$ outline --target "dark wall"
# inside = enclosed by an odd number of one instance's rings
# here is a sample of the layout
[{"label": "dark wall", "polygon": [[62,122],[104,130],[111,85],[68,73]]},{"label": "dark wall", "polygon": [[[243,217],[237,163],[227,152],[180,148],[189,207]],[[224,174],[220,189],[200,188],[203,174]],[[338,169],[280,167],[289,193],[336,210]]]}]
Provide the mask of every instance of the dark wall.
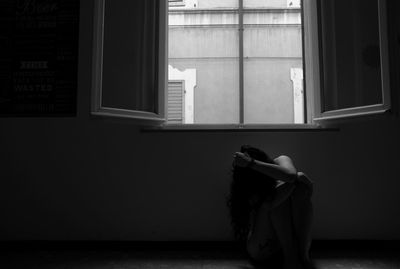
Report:
[{"label": "dark wall", "polygon": [[[315,180],[315,195],[313,199],[315,207],[314,237],[320,239],[400,239],[400,217],[398,204],[400,204],[398,168],[400,164],[400,120],[395,113],[340,123],[340,131],[334,132],[190,133],[144,133],[130,121],[98,119],[90,116],[92,25],[93,1],[81,1],[81,19],[78,104],[78,116],[74,118],[44,119],[8,118],[0,119],[0,202],[0,240],[33,239],[54,240],[232,240],[225,201],[230,181],[229,173],[232,154],[241,144],[248,143],[261,147],[273,155],[286,154],[292,157],[299,168]],[[395,98],[394,102],[397,106],[400,100]]]}]

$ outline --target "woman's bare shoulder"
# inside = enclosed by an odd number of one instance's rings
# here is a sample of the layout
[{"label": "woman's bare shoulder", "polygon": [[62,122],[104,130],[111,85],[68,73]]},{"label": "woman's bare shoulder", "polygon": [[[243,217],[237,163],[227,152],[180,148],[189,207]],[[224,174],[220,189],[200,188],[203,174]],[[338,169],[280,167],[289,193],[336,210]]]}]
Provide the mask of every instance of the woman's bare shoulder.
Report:
[{"label": "woman's bare shoulder", "polygon": [[283,162],[289,162],[293,163],[292,159],[289,156],[285,155],[281,155],[277,157],[274,160],[275,163],[278,164],[279,164]]},{"label": "woman's bare shoulder", "polygon": [[274,159],[275,164],[286,169],[290,172],[294,174],[297,174],[297,170],[292,160],[289,156],[285,155],[282,155]]}]

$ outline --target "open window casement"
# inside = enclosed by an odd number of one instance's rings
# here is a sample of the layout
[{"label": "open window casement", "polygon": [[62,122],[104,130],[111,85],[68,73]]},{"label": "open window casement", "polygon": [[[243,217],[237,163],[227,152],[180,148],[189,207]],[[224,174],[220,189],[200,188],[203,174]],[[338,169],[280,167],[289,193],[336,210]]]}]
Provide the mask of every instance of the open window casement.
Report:
[{"label": "open window casement", "polygon": [[167,35],[167,1],[159,0],[95,0],[94,27],[94,42],[92,96],[92,115],[131,118],[153,123],[161,123],[165,121],[164,104],[164,93],[167,82],[167,48],[166,43]]},{"label": "open window casement", "polygon": [[[388,54],[386,0],[302,0],[303,17],[304,59],[307,118],[308,123],[322,124],[328,120],[382,113],[390,109],[389,66]],[[168,0],[96,0],[95,5],[92,110],[93,115],[139,119],[154,124],[165,123],[168,82],[167,67],[167,39],[168,21],[167,10]]]},{"label": "open window casement", "polygon": [[306,79],[308,89],[313,88],[311,100],[314,106],[310,111],[309,119],[316,123],[323,123],[333,119],[349,118],[386,112],[390,109],[390,92],[387,26],[386,0],[320,0],[316,1],[304,0],[305,4],[313,11],[310,17],[305,16],[305,23],[312,35],[305,40],[308,53],[313,54],[305,56],[311,68]]}]

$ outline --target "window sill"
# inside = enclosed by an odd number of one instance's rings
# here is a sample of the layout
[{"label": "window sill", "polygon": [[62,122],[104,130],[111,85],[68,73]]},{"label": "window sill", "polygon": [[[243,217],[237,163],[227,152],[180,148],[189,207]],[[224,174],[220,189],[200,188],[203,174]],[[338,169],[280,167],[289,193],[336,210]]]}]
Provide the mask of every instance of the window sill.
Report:
[{"label": "window sill", "polygon": [[224,124],[217,124],[213,125],[194,124],[188,124],[186,125],[165,125],[154,127],[150,127],[146,126],[141,129],[142,132],[150,133],[155,132],[234,132],[248,132],[252,133],[257,132],[314,132],[339,131],[339,128],[328,128],[316,125],[310,124],[273,124],[251,125]]}]

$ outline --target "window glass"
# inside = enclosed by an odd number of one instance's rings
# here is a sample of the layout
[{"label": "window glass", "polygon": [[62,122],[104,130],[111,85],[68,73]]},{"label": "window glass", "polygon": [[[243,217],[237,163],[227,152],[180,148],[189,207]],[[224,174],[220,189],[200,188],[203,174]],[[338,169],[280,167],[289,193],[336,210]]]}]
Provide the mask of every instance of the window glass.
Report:
[{"label": "window glass", "polygon": [[[182,81],[184,86],[183,97],[177,95],[178,90],[171,86],[168,90],[167,114],[176,115],[168,123],[178,122],[182,119],[182,123],[211,124],[239,124],[304,123],[304,105],[302,39],[301,9],[298,1],[276,0],[244,1],[244,13],[240,12],[239,7],[240,1],[200,0],[193,2],[185,0],[185,7],[170,6],[169,13],[169,81]],[[240,16],[243,16],[244,28],[242,33],[240,29]],[[177,116],[177,107],[183,110],[182,117]]]},{"label": "window glass", "polygon": [[304,123],[304,97],[302,39],[301,8],[286,9],[287,1],[266,0],[260,1],[244,0],[245,7],[252,7],[244,10],[244,117],[245,123]]},{"label": "window glass", "polygon": [[299,8],[300,6],[301,0],[243,0],[243,4],[244,8]]},{"label": "window glass", "polygon": [[236,0],[198,0],[200,9],[201,8],[238,8],[239,4],[237,3],[240,1]]},{"label": "window glass", "polygon": [[184,123],[189,124],[193,123],[200,124],[218,124],[239,123],[239,58],[238,9],[232,9],[237,1],[199,1],[197,7],[185,10],[170,8],[169,13],[169,81],[175,80],[184,81]]},{"label": "window glass", "polygon": [[169,5],[171,9],[211,9],[222,8],[226,9],[233,8],[238,8],[239,4],[239,0],[169,0]]}]

